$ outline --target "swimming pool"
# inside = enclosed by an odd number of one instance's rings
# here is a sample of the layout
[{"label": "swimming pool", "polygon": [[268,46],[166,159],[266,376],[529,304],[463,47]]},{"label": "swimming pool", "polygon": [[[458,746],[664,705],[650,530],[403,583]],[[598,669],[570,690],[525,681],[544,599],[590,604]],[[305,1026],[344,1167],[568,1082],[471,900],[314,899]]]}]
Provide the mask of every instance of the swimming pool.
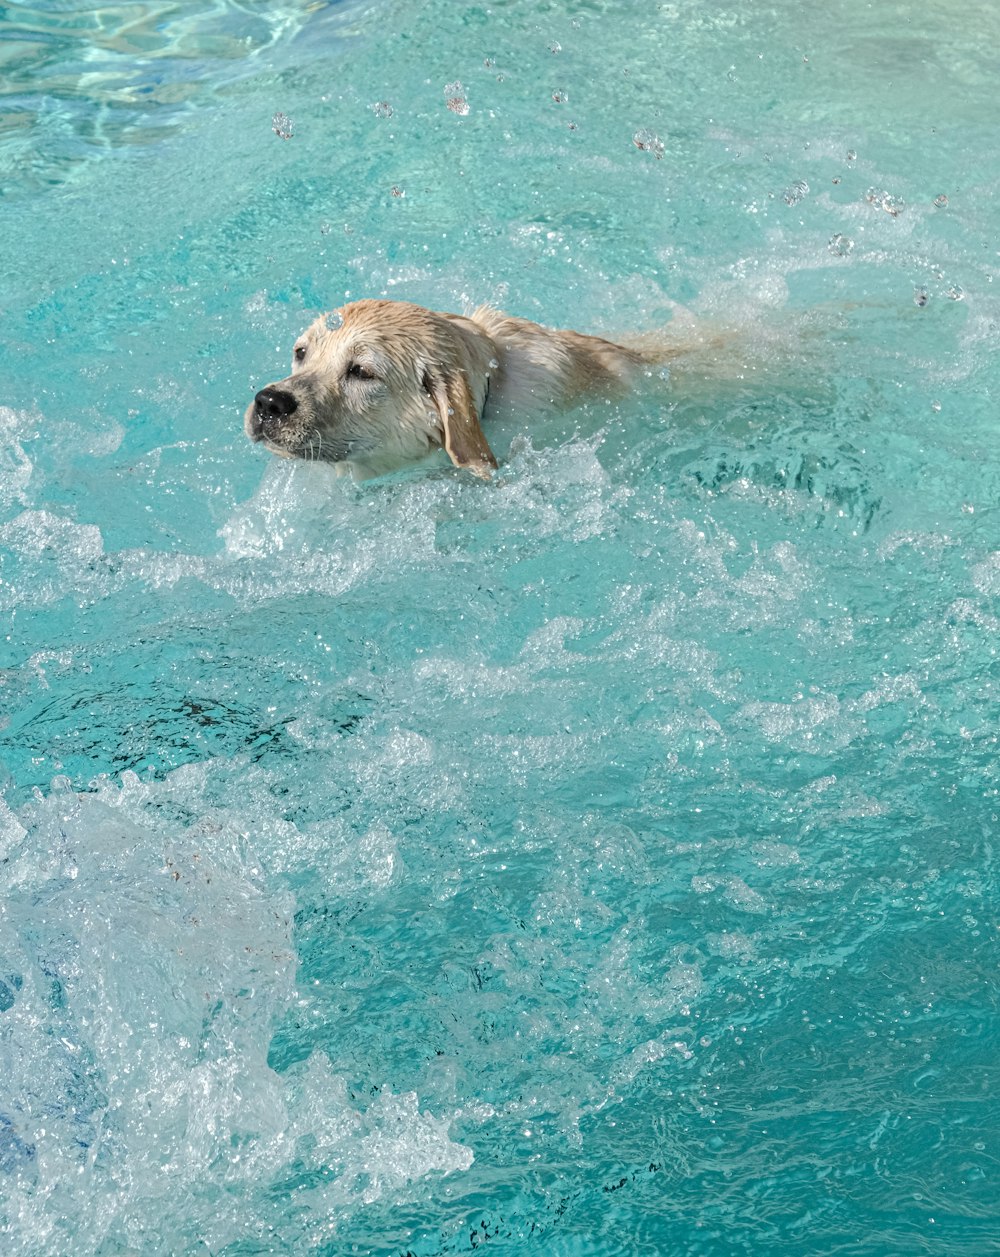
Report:
[{"label": "swimming pool", "polygon": [[[0,745],[0,1224],[7,1254],[561,1254],[985,1254],[997,1242],[997,684],[1000,593],[997,442],[997,15],[995,7],[668,3],[165,3],[36,3],[0,17],[3,294],[0,514],[4,635]],[[691,394],[669,384],[589,417],[579,436],[547,441],[513,429],[494,442],[502,473],[488,486],[440,465],[359,486],[263,457],[241,434],[241,412],[255,389],[285,371],[293,339],[317,309],[381,293],[447,310],[487,300],[537,320],[608,335],[660,327],[679,304],[740,329],[746,367]]]}]

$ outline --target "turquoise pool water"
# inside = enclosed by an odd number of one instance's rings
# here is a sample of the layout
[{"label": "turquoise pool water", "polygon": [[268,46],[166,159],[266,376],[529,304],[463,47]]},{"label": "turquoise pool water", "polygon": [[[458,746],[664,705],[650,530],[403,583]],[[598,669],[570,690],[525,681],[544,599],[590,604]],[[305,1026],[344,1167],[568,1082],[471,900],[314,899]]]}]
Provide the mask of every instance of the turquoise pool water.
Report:
[{"label": "turquoise pool water", "polygon": [[[0,838],[0,1224],[4,1254],[557,1254],[984,1254],[997,1251],[1000,520],[998,516],[998,10],[991,4],[897,4],[515,3],[45,3],[0,9],[2,700]],[[386,294],[449,310],[490,300],[520,315],[606,334],[658,328],[678,304],[737,330],[732,360],[692,392],[678,380],[588,416],[578,435],[495,434],[502,474],[488,486],[439,465],[355,487],[314,466],[270,462],[242,436],[241,412],[255,389],[285,370],[294,337],[315,312],[354,297]]]}]

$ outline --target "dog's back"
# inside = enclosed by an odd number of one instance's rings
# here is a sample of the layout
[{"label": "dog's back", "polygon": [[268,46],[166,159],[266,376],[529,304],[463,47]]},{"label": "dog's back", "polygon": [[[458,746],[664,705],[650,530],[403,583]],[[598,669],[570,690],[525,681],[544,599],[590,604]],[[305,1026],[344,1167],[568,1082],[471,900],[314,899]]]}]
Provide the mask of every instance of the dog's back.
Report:
[{"label": "dog's back", "polygon": [[488,405],[488,414],[515,413],[524,414],[567,409],[588,398],[615,396],[631,389],[641,368],[649,361],[645,354],[599,337],[546,327],[484,306],[473,312],[470,319],[483,330],[495,347]]}]

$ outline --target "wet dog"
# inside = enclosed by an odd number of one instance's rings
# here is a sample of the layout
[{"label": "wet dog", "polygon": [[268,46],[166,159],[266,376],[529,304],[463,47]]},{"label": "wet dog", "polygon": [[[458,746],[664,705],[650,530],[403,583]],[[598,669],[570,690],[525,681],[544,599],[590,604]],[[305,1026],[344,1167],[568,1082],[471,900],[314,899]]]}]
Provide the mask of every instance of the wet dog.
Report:
[{"label": "wet dog", "polygon": [[591,398],[611,397],[628,391],[644,371],[670,354],[626,347],[595,336],[553,329],[482,306],[467,316],[435,312],[413,304],[382,300],[361,300],[316,320],[294,344],[292,374],[259,390],[244,416],[247,435],[277,455],[330,462],[338,473],[361,479],[381,475],[414,463],[442,447],[456,466],[488,479],[498,464],[484,431],[490,419],[513,416],[529,421],[547,412],[567,410]]}]

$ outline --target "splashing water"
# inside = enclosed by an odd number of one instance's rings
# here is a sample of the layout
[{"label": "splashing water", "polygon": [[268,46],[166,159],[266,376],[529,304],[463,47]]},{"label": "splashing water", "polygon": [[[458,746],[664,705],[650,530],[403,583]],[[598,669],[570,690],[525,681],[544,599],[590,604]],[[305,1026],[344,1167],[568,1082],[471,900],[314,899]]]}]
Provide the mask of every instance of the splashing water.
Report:
[{"label": "splashing water", "polygon": [[658,159],[663,159],[665,148],[663,141],[654,133],[646,129],[641,129],[633,135],[633,144],[642,151],[650,152]]},{"label": "splashing water", "polygon": [[282,139],[287,140],[292,138],[294,133],[294,126],[291,118],[281,112],[276,112],[273,117],[272,122],[272,129],[277,136]]},{"label": "splashing water", "polygon": [[794,206],[798,204],[808,195],[810,190],[808,183],[804,180],[797,180],[783,192],[783,198],[786,204],[790,206]]},{"label": "splashing water", "polygon": [[445,85],[444,92],[446,99],[446,106],[452,112],[465,117],[471,110],[464,94],[465,90],[461,82],[457,81]]},{"label": "splashing water", "polygon": [[885,212],[892,217],[898,217],[905,207],[902,199],[881,189],[875,188],[869,188],[865,194],[865,199],[868,203]]},{"label": "splashing water", "polygon": [[[10,5],[0,16],[9,91],[0,130],[5,238],[0,474],[0,1221],[5,1257],[290,1253],[769,1254],[856,1251],[978,1257],[995,1245],[997,773],[998,494],[994,198],[985,195],[996,159],[981,139],[998,81],[991,12],[925,5],[909,14],[905,45],[877,6],[754,6],[728,14],[691,2],[555,7],[425,5],[137,1],[126,10]],[[366,485],[342,482],[324,466],[270,458],[242,435],[241,412],[318,314],[360,296],[399,298],[458,313],[479,304],[649,348],[696,342],[699,351],[650,363],[635,392],[529,427],[521,416],[487,425],[500,469],[482,484],[439,460]],[[555,65],[574,112],[551,108]],[[477,102],[457,123],[441,100]],[[790,213],[782,190],[809,186]]]}]

